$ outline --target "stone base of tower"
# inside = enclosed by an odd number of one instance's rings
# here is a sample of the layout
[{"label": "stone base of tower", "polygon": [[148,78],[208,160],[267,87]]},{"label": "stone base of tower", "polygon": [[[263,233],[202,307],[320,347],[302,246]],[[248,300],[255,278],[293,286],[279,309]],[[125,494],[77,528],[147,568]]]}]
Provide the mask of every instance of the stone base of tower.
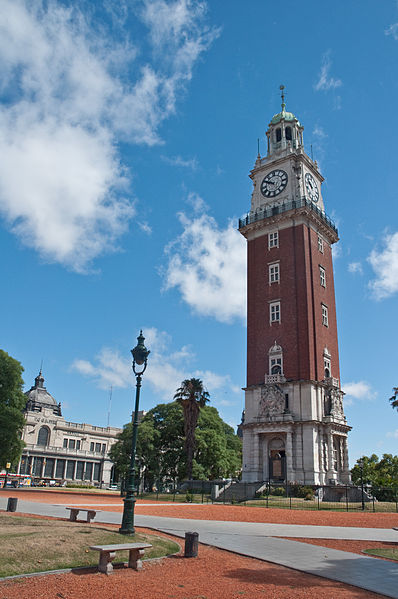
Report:
[{"label": "stone base of tower", "polygon": [[338,388],[335,381],[314,382],[310,381],[290,382],[284,381],[283,377],[268,377],[272,380],[262,385],[257,385],[246,389],[245,404],[245,420],[242,426],[243,438],[243,464],[242,481],[247,482],[265,481],[284,482],[313,485],[350,484],[347,436],[350,429],[343,414],[342,401],[342,393]]}]

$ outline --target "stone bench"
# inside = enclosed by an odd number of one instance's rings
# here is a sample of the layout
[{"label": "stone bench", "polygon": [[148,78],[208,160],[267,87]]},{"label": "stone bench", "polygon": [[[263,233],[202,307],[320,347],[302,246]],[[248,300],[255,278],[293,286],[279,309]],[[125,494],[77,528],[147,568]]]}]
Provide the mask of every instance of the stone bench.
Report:
[{"label": "stone bench", "polygon": [[100,552],[99,560],[98,571],[110,575],[113,571],[113,566],[111,562],[115,557],[117,551],[129,550],[129,556],[128,567],[139,571],[142,567],[142,562],[140,558],[143,556],[145,549],[152,547],[152,545],[147,543],[126,543],[124,544],[98,545],[94,546],[90,546],[90,550],[95,550]]},{"label": "stone bench", "polygon": [[71,521],[77,521],[77,517],[80,511],[83,512],[87,512],[87,516],[86,520],[88,523],[93,519],[94,519],[97,513],[97,511],[92,509],[86,509],[78,507],[66,507],[65,510],[70,510],[70,514],[69,519]]}]

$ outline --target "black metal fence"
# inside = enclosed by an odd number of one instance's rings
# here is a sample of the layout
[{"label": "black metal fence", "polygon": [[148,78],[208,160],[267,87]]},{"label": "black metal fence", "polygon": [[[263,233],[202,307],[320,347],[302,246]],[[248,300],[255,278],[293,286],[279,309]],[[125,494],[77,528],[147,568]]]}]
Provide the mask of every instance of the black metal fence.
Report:
[{"label": "black metal fence", "polygon": [[178,484],[165,484],[159,483],[150,490],[138,492],[138,498],[166,502],[193,503],[213,503],[236,504],[268,508],[276,508],[310,510],[357,511],[378,512],[398,512],[398,480],[395,487],[381,487],[346,485],[330,485],[320,486],[277,483],[268,481],[252,483],[246,483],[231,481],[201,481],[188,481]]}]

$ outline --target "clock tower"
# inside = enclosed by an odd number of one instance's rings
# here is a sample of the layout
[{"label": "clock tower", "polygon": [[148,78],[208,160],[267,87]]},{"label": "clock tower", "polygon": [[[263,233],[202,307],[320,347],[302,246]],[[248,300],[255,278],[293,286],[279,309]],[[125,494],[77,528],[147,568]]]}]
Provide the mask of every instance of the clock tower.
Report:
[{"label": "clock tower", "polygon": [[250,212],[239,223],[239,230],[247,240],[248,265],[247,338],[247,385],[245,389],[245,414],[241,429],[243,433],[243,482],[281,481],[305,484],[345,484],[350,482],[347,437],[349,430],[343,410],[343,395],[341,391],[332,256],[331,245],[339,240],[335,225],[325,212],[321,188],[323,179],[317,164],[304,151],[302,126],[293,113],[287,111],[282,87],[282,110],[272,118],[267,131],[267,156],[261,157],[259,153],[250,176],[253,182]]}]

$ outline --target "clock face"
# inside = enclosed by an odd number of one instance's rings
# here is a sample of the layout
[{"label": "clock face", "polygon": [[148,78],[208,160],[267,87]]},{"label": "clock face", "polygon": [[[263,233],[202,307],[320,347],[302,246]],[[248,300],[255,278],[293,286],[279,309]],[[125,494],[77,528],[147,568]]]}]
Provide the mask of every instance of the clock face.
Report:
[{"label": "clock face", "polygon": [[261,191],[262,195],[268,198],[274,197],[280,194],[285,188],[287,184],[288,180],[288,176],[286,172],[282,170],[275,170],[266,175],[261,184]]},{"label": "clock face", "polygon": [[307,194],[309,198],[312,202],[317,203],[319,199],[319,192],[317,184],[314,178],[311,174],[307,172],[305,175],[305,186]]}]

